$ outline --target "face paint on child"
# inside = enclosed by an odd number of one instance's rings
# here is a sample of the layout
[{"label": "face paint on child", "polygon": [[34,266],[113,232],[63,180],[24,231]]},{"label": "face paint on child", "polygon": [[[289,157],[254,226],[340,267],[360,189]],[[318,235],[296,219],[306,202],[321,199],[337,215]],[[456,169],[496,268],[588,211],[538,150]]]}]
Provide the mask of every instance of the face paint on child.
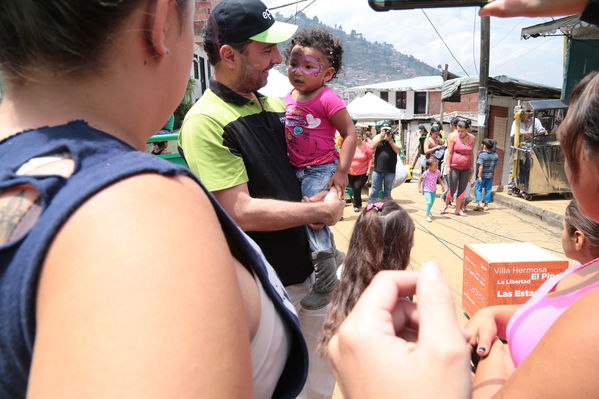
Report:
[{"label": "face paint on child", "polygon": [[299,71],[306,75],[316,75],[322,71],[322,66],[317,58],[307,55],[308,56],[293,55],[289,61],[288,72],[294,72]]}]

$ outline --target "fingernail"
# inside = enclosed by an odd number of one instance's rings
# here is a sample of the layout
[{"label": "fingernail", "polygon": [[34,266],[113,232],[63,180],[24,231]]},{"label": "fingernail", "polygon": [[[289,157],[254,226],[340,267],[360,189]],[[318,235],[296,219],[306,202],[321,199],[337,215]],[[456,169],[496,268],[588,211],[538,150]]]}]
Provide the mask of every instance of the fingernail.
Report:
[{"label": "fingernail", "polygon": [[486,348],[484,347],[478,347],[477,349],[477,353],[484,353],[486,352]]},{"label": "fingernail", "polygon": [[424,263],[420,272],[422,275],[422,279],[430,281],[435,281],[444,280],[444,276],[438,267],[436,263],[432,262]]}]

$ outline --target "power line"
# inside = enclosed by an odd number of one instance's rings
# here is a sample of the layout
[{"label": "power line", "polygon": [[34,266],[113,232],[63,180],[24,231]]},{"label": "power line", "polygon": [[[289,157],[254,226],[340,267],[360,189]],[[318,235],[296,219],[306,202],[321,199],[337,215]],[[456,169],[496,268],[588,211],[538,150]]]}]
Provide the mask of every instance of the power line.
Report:
[{"label": "power line", "polygon": [[456,62],[462,69],[467,76],[469,77],[469,75],[460,62],[456,58],[451,50],[438,31],[426,13],[422,8],[421,10],[422,12],[425,16],[438,36],[445,46],[453,58]]},{"label": "power line", "polygon": [[[292,16],[287,19],[286,22],[288,22],[292,19],[296,17],[298,14],[302,12],[314,3],[316,2],[316,0],[312,0],[307,6],[303,8],[299,11],[297,12]],[[306,1],[308,0],[303,0]]]},{"label": "power line", "polygon": [[269,7],[270,10],[273,10],[282,8],[294,5],[296,5],[302,2],[308,1],[310,0],[298,0],[291,3],[289,3],[279,6],[273,7]]}]

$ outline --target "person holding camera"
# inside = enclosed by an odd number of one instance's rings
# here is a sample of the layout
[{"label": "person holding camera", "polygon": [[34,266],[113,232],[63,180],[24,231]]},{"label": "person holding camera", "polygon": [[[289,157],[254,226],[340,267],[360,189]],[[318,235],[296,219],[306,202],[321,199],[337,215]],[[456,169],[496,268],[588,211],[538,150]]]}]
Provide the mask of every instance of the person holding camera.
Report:
[{"label": "person holding camera", "polygon": [[383,199],[390,199],[392,186],[395,175],[395,171],[397,160],[397,156],[401,150],[399,146],[394,141],[390,124],[384,123],[381,128],[381,133],[374,137],[371,145],[375,152],[374,159],[374,170],[372,180],[372,185],[371,192],[368,199],[369,203],[375,201],[378,197],[382,187],[383,191]]}]

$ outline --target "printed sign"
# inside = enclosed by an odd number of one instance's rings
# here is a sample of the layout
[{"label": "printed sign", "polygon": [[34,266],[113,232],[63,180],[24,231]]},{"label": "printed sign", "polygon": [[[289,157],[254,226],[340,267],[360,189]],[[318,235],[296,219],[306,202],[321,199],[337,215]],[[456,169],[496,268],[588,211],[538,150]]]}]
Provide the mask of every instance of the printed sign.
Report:
[{"label": "printed sign", "polygon": [[508,244],[465,244],[464,249],[464,255],[462,303],[467,313],[471,316],[478,310],[490,305],[521,304],[527,301],[542,284],[551,277],[564,271],[568,266],[568,262],[530,243],[512,243]]}]

